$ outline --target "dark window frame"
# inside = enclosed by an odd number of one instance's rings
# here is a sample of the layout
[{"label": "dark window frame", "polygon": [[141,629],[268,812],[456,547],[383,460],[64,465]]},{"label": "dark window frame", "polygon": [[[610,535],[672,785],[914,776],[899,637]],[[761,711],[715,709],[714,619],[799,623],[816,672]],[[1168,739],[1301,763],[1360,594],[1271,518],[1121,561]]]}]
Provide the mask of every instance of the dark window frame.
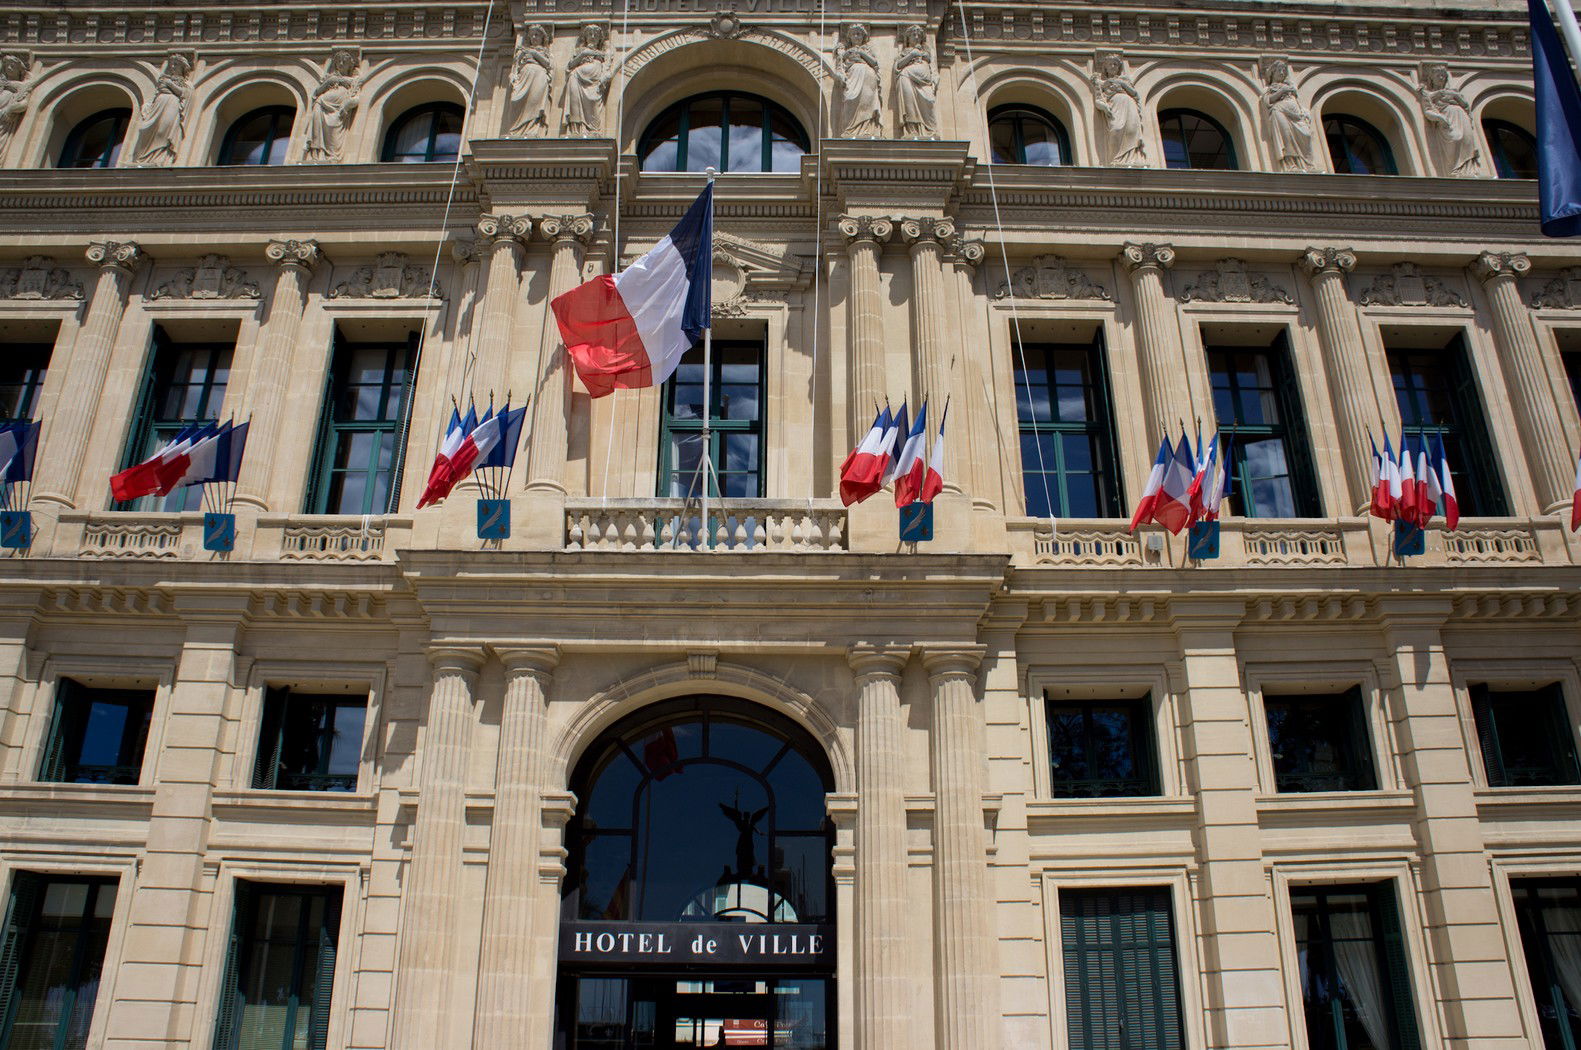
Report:
[{"label": "dark window frame", "polygon": [[[1076,699],[1054,697],[1046,691],[1044,697],[1044,714],[1050,796],[1054,798],[1097,798],[1156,797],[1162,794],[1161,762],[1159,752],[1158,715],[1150,694],[1137,698]],[[1094,767],[1101,764],[1101,743],[1095,734],[1095,714],[1101,711],[1123,711],[1127,724],[1127,751],[1133,775],[1091,776]],[[1090,774],[1084,777],[1063,776],[1058,772],[1059,752],[1055,738],[1058,714],[1063,709],[1079,714],[1082,720],[1080,759]]]},{"label": "dark window frame", "polygon": [[[1263,694],[1263,704],[1271,764],[1274,772],[1276,793],[1294,793],[1342,791],[1350,792],[1378,790],[1378,780],[1365,701],[1359,686],[1354,686],[1339,694]],[[1341,769],[1334,773],[1303,771],[1292,761],[1281,762],[1281,743],[1276,737],[1276,708],[1295,709],[1344,704],[1347,709],[1339,714],[1341,737],[1336,743]]]},{"label": "dark window frame", "polygon": [[[1578,758],[1571,712],[1561,683],[1556,682],[1534,689],[1494,689],[1485,683],[1470,685],[1472,711],[1487,782],[1490,787],[1509,787],[1560,786],[1581,784],[1581,762]],[[1549,747],[1546,765],[1518,767],[1507,761],[1501,741],[1500,724],[1505,720],[1499,707],[1523,707],[1517,718],[1523,722],[1539,717],[1547,730],[1541,737]],[[1540,712],[1530,709],[1541,704]]]},{"label": "dark window frame", "polygon": [[[10,414],[0,408],[0,422],[6,423],[31,421],[37,412],[43,385],[47,378],[54,347],[52,343],[10,343],[0,348],[0,390],[17,390],[16,411]],[[0,398],[0,406],[8,405],[10,398]]]},{"label": "dark window frame", "polygon": [[[1506,517],[1510,512],[1489,430],[1489,425],[1470,352],[1462,335],[1457,333],[1442,350],[1385,347],[1404,435],[1431,441],[1443,438],[1461,510],[1466,517]],[[1431,394],[1425,377],[1441,377],[1446,386],[1443,391],[1451,417],[1448,421],[1429,418]]]},{"label": "dark window frame", "polygon": [[[1174,107],[1159,112],[1157,119],[1160,136],[1164,146],[1166,168],[1172,170],[1205,170],[1228,171],[1241,170],[1234,138],[1222,123],[1205,112],[1187,107]],[[1190,140],[1201,128],[1187,130],[1186,118],[1193,118],[1221,136],[1225,163],[1200,166],[1192,162],[1193,151]],[[1172,141],[1178,141],[1185,156],[1185,164],[1174,164],[1169,157],[1169,146]]]},{"label": "dark window frame", "polygon": [[[80,1043],[70,1040],[71,1026],[85,981],[92,981],[97,999],[112,919],[96,917],[100,898],[107,887],[111,891],[111,912],[119,885],[117,876],[89,876],[15,870],[3,927],[0,931],[0,1046],[10,1046],[32,953],[45,920],[42,912],[50,886],[60,884],[86,886],[65,984],[51,987],[60,993],[52,1050],[80,1050],[86,1043],[86,1030]],[[88,1023],[90,1027],[96,1002],[89,1004]],[[90,957],[97,949],[97,959]]]},{"label": "dark window frame", "polygon": [[[157,324],[151,337],[151,347],[121,458],[122,471],[144,461],[185,427],[218,421],[228,389],[231,367],[234,362],[234,345],[221,342],[176,342]],[[202,486],[187,486],[164,497],[151,496],[132,501],[116,501],[116,510],[158,510],[177,512],[194,510],[201,506]],[[198,389],[197,412],[175,416],[163,414],[161,409],[177,386]],[[177,370],[187,354],[206,355],[200,383],[176,383]],[[216,373],[224,370],[225,381],[216,380]]]},{"label": "dark window frame", "polygon": [[[125,107],[111,107],[91,114],[75,124],[67,134],[55,164],[56,169],[107,169],[117,165],[121,151],[125,146],[133,110]],[[110,121],[114,129],[107,145],[98,153],[88,158],[82,155],[83,142],[98,125]]]},{"label": "dark window frame", "polygon": [[[1484,136],[1489,146],[1490,158],[1495,168],[1497,179],[1537,179],[1537,162],[1538,144],[1534,135],[1525,128],[1513,122],[1496,118],[1484,118],[1481,123]],[[1505,138],[1516,138],[1531,152],[1530,167],[1525,172],[1517,170],[1517,165],[1511,162]]]},{"label": "dark window frame", "polygon": [[[40,782],[134,785],[140,783],[157,694],[152,689],[124,689],[87,686],[70,678],[63,678],[57,683],[55,701],[37,778]],[[117,752],[117,762],[106,765],[81,762],[92,710],[95,703],[127,708]]]},{"label": "dark window frame", "polygon": [[[1334,956],[1330,898],[1343,895],[1366,895],[1378,974],[1390,1008],[1387,1019],[1391,1050],[1419,1050],[1420,1039],[1415,1008],[1415,992],[1401,926],[1399,899],[1393,880],[1342,885],[1308,884],[1289,887],[1292,918],[1310,897],[1314,924],[1320,937],[1305,946],[1308,983],[1320,987],[1339,987],[1338,967]],[[1337,994],[1316,1006],[1307,1003],[1307,987],[1302,987],[1302,1016],[1310,1045],[1348,1050],[1343,1032],[1345,1003]],[[1313,1016],[1323,1017],[1332,1036],[1320,1042],[1311,1032]],[[1298,940],[1297,951],[1304,950]]]},{"label": "dark window frame", "polygon": [[1265,347],[1212,345],[1205,347],[1211,390],[1216,394],[1219,387],[1215,356],[1261,355],[1268,361],[1271,386],[1280,420],[1278,424],[1251,424],[1240,421],[1241,394],[1244,389],[1239,382],[1240,370],[1232,366],[1225,370],[1235,419],[1216,419],[1221,442],[1230,437],[1233,475],[1230,497],[1230,512],[1241,517],[1261,517],[1252,494],[1254,490],[1248,464],[1249,446],[1256,441],[1281,440],[1297,518],[1322,516],[1322,500],[1310,445],[1310,437],[1301,399],[1299,380],[1294,368],[1286,334],[1282,331],[1273,343]]},{"label": "dark window frame", "polygon": [[[1064,438],[1086,436],[1093,451],[1091,472],[1098,518],[1116,518],[1123,514],[1114,404],[1106,350],[1100,330],[1089,344],[1021,343],[1013,363],[1024,507],[1029,515],[1035,517],[1033,497],[1043,498],[1044,490],[1040,475],[1049,479],[1048,497],[1058,504],[1057,517],[1069,517],[1072,502],[1064,451]],[[1074,352],[1086,355],[1084,388],[1090,416],[1083,422],[1058,420],[1055,386],[1066,385],[1047,382],[1042,387],[1047,396],[1046,418],[1040,421],[1023,401],[1037,397],[1038,387],[1030,386],[1020,369],[1024,360],[1031,367],[1036,354],[1047,378],[1055,375],[1055,355]],[[1050,437],[1055,462],[1027,456],[1025,448],[1029,438],[1041,446],[1044,437]]]},{"label": "dark window frame", "polygon": [[1175,901],[1169,887],[1061,888],[1058,896],[1067,1039],[1070,1050],[1115,1050],[1122,1047],[1146,1047],[1150,1050],[1183,1050],[1186,1044],[1178,927],[1174,920]]},{"label": "dark window frame", "polygon": [[[355,792],[358,785],[363,742],[367,735],[369,704],[367,694],[347,693],[330,694],[297,692],[287,687],[271,687],[265,691],[257,752],[251,786],[255,789],[328,792]],[[350,772],[335,772],[330,769],[338,717],[330,717],[326,726],[324,716],[351,708],[361,709],[363,715],[358,731],[357,760]],[[306,720],[310,715],[317,724],[309,728],[308,735],[317,737],[312,771],[285,769],[288,759],[284,751],[292,732],[291,719]]]},{"label": "dark window frame", "polygon": [[[993,163],[1032,165],[1026,158],[1025,145],[1025,124],[1032,120],[1045,126],[1057,147],[1060,159],[1053,165],[1033,165],[1051,167],[1068,166],[1074,163],[1070,137],[1063,123],[1053,115],[1038,107],[1022,104],[1007,104],[994,107],[988,111],[990,154]],[[992,136],[996,124],[1009,126],[1011,136],[1011,159],[1003,160],[993,156]]]},{"label": "dark window frame", "polygon": [[1560,354],[1568,385],[1574,403],[1578,411],[1581,412],[1581,350],[1562,350]]},{"label": "dark window frame", "polygon": [[[309,1009],[309,1043],[311,1050],[326,1050],[339,937],[345,903],[345,888],[339,885],[270,883],[236,880],[230,932],[215,1028],[213,1050],[238,1050],[242,1032],[246,985],[249,980],[257,912],[266,897],[301,897],[296,937],[292,945],[290,987],[281,1050],[289,1050],[297,1015],[303,1007],[300,993],[309,956],[314,956],[313,994]],[[324,909],[317,930],[311,929],[311,906],[306,898],[322,897]]]},{"label": "dark window frame", "polygon": [[[723,90],[693,95],[669,105],[651,120],[640,137],[637,152],[639,169],[643,171],[681,173],[688,172],[688,147],[692,109],[696,103],[721,99],[720,128],[730,128],[730,105],[732,98],[749,101],[759,107],[761,134],[758,167],[754,169],[731,168],[730,135],[721,132],[720,155],[717,168],[721,173],[744,174],[773,174],[774,117],[782,119],[793,133],[786,138],[800,148],[804,156],[811,152],[811,142],[800,122],[787,108],[767,97],[748,92]],[[676,158],[674,167],[661,169],[647,167],[648,157],[662,144],[670,139],[663,129],[671,118],[676,120]]]},{"label": "dark window frame", "polygon": [[[714,339],[709,392],[710,469],[705,480],[693,478],[687,481],[685,498],[698,499],[702,495],[701,484],[708,484],[710,499],[741,499],[762,498],[766,489],[766,477],[767,339]],[[666,381],[661,398],[658,471],[656,496],[675,499],[671,487],[675,465],[672,461],[672,438],[694,435],[700,439],[703,427],[702,418],[675,415],[675,400],[681,368],[699,366],[702,347],[700,342],[684,353],[675,373]],[[730,419],[720,416],[725,409],[723,374],[727,351],[749,350],[757,352],[757,411],[754,419]],[[757,437],[758,458],[756,491],[749,496],[721,497],[718,482],[723,471],[728,435],[751,434]]]},{"label": "dark window frame", "polygon": [[1511,878],[1510,886],[1533,1003],[1538,1017],[1539,1035],[1546,1050],[1574,1050],[1581,1045],[1581,1002],[1571,1002],[1563,987],[1554,958],[1552,939],[1554,932],[1570,937],[1580,936],[1573,930],[1552,931],[1540,893],[1544,890],[1567,889],[1581,896],[1581,880],[1573,877]]},{"label": "dark window frame", "polygon": [[[337,328],[322,400],[310,482],[304,501],[306,514],[390,514],[399,506],[401,485],[403,421],[416,376],[418,333],[410,333],[404,345],[393,342],[355,342],[345,339]],[[334,467],[340,444],[364,433],[393,435],[389,467],[380,468],[377,441],[370,463],[362,469],[365,482],[361,509],[328,509],[335,492],[335,474],[352,474]],[[384,349],[386,356],[377,417],[370,419],[337,419],[337,412],[356,353],[365,349]],[[389,473],[384,507],[373,505],[379,475]],[[399,393],[390,404],[398,381]]]},{"label": "dark window frame", "polygon": [[[1324,114],[1322,121],[1324,138],[1334,172],[1338,174],[1399,175],[1399,170],[1392,146],[1387,136],[1373,124],[1359,117],[1346,113]],[[1352,147],[1352,134],[1365,139],[1378,151],[1381,170],[1357,172],[1353,169],[1360,159]],[[1343,154],[1336,152],[1336,141],[1341,147]]]},{"label": "dark window frame", "polygon": [[[285,152],[282,152],[279,160],[270,159],[278,143],[284,143],[287,151],[292,138],[297,111],[295,106],[282,104],[258,107],[241,115],[229,125],[222,140],[216,162],[220,166],[277,166],[285,164]],[[262,160],[252,161],[235,159],[234,154],[238,137],[249,122],[265,118],[269,120],[269,130],[261,142],[263,149]],[[284,117],[283,135],[281,124]]]},{"label": "dark window frame", "polygon": [[[421,104],[405,110],[391,122],[385,134],[380,151],[380,163],[412,163],[455,162],[460,154],[465,127],[466,108],[456,103],[442,100]],[[399,153],[399,137],[408,125],[425,118],[429,118],[429,126],[422,155]],[[437,144],[443,133],[440,122],[442,116],[455,117],[457,121],[455,132],[457,139],[456,153],[441,152]]]}]

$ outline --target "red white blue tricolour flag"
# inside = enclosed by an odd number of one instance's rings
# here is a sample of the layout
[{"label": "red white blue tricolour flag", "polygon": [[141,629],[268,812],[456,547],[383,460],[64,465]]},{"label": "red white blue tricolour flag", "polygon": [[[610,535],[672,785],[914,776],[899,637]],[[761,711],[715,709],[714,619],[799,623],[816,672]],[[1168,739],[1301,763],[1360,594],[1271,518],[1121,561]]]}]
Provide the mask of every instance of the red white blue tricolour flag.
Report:
[{"label": "red white blue tricolour flag", "polygon": [[711,182],[687,211],[675,228],[649,252],[617,275],[601,275],[555,298],[551,303],[567,353],[591,397],[603,397],[618,388],[639,388],[660,385],[672,375],[682,356],[711,324],[711,289],[713,186]]}]

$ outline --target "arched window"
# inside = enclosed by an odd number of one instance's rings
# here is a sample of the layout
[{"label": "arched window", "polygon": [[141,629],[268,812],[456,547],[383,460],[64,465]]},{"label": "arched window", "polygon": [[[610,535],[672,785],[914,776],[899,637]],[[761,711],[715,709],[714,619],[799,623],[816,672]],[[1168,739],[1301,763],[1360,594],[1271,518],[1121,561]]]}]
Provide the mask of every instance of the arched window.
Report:
[{"label": "arched window", "polygon": [[57,168],[107,168],[115,166],[123,144],[131,115],[129,107],[99,111],[80,122],[69,132],[56,164]]},{"label": "arched window", "polygon": [[714,92],[692,97],[670,106],[649,125],[639,141],[639,154],[643,171],[662,172],[703,171],[712,166],[722,172],[754,173],[799,171],[801,157],[811,148],[808,137],[797,121],[780,105],[759,96],[733,92]]},{"label": "arched window", "polygon": [[1159,123],[1167,169],[1236,170],[1238,166],[1232,139],[1222,125],[1204,113],[1186,109],[1172,109],[1159,112]]},{"label": "arched window", "polygon": [[1071,163],[1070,141],[1065,129],[1056,118],[1041,110],[1029,106],[1007,105],[994,108],[989,114],[990,139],[993,163],[1056,166]]},{"label": "arched window", "polygon": [[1374,126],[1358,118],[1344,114],[1324,115],[1323,126],[1334,171],[1343,174],[1397,175],[1398,171],[1388,140]]},{"label": "arched window", "polygon": [[435,102],[411,108],[393,122],[386,135],[381,156],[382,161],[402,163],[451,162],[459,155],[464,112],[461,106],[447,102]]},{"label": "arched window", "polygon": [[1537,146],[1535,138],[1522,127],[1507,121],[1495,119],[1484,119],[1482,125],[1491,150],[1492,159],[1499,179],[1534,179],[1538,177]]},{"label": "arched window", "polygon": [[231,124],[224,137],[218,156],[218,165],[283,165],[290,141],[296,109],[288,106],[268,106],[250,111]]}]

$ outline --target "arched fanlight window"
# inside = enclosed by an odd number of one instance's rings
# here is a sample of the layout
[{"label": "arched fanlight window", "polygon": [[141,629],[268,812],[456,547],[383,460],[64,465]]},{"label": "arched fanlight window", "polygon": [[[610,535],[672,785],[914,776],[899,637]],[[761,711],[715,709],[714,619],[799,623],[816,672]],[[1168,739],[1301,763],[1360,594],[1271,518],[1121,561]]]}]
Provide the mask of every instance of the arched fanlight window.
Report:
[{"label": "arched fanlight window", "polygon": [[436,102],[419,106],[406,111],[392,123],[385,137],[381,158],[382,162],[413,163],[454,161],[459,154],[464,113],[461,106],[447,102]]},{"label": "arched fanlight window", "polygon": [[799,171],[801,157],[810,149],[810,141],[799,123],[783,107],[763,97],[737,92],[711,92],[686,99],[667,108],[648,126],[638,143],[642,170],[656,172],[701,172],[712,166],[722,172],[755,173]]},{"label": "arched fanlight window", "polygon": [[1507,121],[1492,118],[1483,120],[1482,125],[1489,144],[1492,158],[1498,177],[1502,179],[1534,179],[1538,177],[1537,144],[1533,135],[1518,125]]},{"label": "arched fanlight window", "polygon": [[993,163],[1056,166],[1071,163],[1072,157],[1068,134],[1060,122],[1050,114],[1029,106],[1007,105],[993,108],[988,115]]},{"label": "arched fanlight window", "polygon": [[57,168],[107,168],[115,166],[123,144],[131,115],[130,108],[118,108],[100,111],[79,122],[68,134],[56,164]]},{"label": "arched fanlight window", "polygon": [[1238,166],[1232,138],[1222,125],[1204,113],[1187,109],[1171,109],[1159,112],[1159,123],[1164,152],[1166,167],[1172,169],[1235,170]]},{"label": "arched fanlight window", "polygon": [[1323,127],[1333,168],[1336,173],[1351,174],[1396,175],[1398,171],[1390,146],[1384,135],[1368,122],[1346,114],[1334,114],[1324,116]]},{"label": "arched fanlight window", "polygon": [[283,165],[289,145],[296,110],[289,106],[269,106],[250,111],[231,124],[224,136],[218,156],[218,165]]}]

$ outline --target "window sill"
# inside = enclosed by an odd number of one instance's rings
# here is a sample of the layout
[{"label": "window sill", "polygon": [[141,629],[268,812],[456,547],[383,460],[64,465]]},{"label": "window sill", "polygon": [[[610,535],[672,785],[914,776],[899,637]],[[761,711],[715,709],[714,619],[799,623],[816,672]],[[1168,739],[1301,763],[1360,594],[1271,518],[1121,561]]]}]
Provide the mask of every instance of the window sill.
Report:
[{"label": "window sill", "polygon": [[1485,819],[1499,819],[1519,813],[1524,817],[1548,811],[1555,811],[1573,819],[1577,814],[1576,809],[1581,806],[1581,785],[1556,785],[1544,787],[1480,787],[1475,790],[1474,795],[1479,816]]},{"label": "window sill", "polygon": [[311,811],[317,813],[349,813],[372,812],[376,797],[371,793],[359,793],[262,789],[239,790],[218,790],[214,792],[213,803],[217,812],[222,806],[243,810],[264,810]]},{"label": "window sill", "polygon": [[1256,803],[1261,823],[1265,826],[1321,826],[1335,823],[1362,820],[1369,822],[1411,820],[1416,815],[1416,801],[1413,791],[1361,791],[1294,793],[1258,796]]},{"label": "window sill", "polygon": [[1132,829],[1149,826],[1174,827],[1194,820],[1197,808],[1195,799],[1179,796],[1125,797],[1040,799],[1026,803],[1026,816],[1029,832],[1068,830],[1074,822],[1099,821],[1111,824],[1116,821],[1123,821]]},{"label": "window sill", "polygon": [[31,813],[34,807],[45,809],[59,802],[85,806],[94,804],[151,806],[155,792],[154,787],[137,785],[83,784],[59,782],[34,782],[10,785],[0,788],[0,803],[9,814]]}]

